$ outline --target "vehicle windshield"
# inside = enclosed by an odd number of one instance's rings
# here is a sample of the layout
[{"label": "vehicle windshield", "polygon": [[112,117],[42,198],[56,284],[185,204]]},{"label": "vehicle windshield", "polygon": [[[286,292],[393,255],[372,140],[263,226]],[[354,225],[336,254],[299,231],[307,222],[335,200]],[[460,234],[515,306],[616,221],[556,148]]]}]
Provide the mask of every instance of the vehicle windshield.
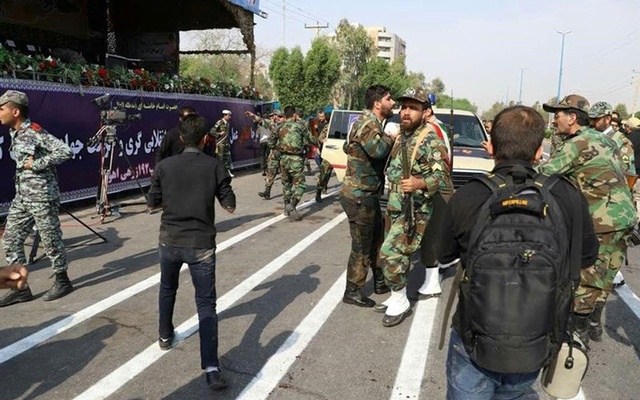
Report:
[{"label": "vehicle windshield", "polygon": [[[485,135],[480,121],[475,116],[454,114],[453,119],[454,141],[454,146],[462,146],[467,147],[482,148],[481,142],[485,140]],[[436,113],[436,117],[443,122],[448,131],[451,117],[450,114]],[[400,121],[399,115],[396,113],[386,121],[389,123],[399,123]]]},{"label": "vehicle windshield", "polygon": [[362,113],[362,111],[354,111],[338,110],[334,110],[331,116],[329,130],[328,134],[329,138],[346,139],[349,131],[352,125],[355,121]]}]

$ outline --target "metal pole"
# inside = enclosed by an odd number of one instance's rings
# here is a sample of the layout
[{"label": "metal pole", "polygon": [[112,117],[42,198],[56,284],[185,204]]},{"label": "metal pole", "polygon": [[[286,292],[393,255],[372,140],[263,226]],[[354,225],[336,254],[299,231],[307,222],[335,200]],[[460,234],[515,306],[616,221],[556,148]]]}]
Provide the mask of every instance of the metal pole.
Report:
[{"label": "metal pole", "polygon": [[520,79],[519,90],[519,94],[518,105],[521,105],[522,103],[522,92],[523,78],[523,74],[524,68],[520,68]]},{"label": "metal pole", "polygon": [[565,45],[565,36],[570,33],[571,33],[571,30],[563,32],[558,30],[557,33],[561,34],[562,36],[561,54],[560,59],[559,76],[558,83],[557,96],[557,100],[558,104],[560,102],[561,86],[562,77],[563,65],[564,47]]}]

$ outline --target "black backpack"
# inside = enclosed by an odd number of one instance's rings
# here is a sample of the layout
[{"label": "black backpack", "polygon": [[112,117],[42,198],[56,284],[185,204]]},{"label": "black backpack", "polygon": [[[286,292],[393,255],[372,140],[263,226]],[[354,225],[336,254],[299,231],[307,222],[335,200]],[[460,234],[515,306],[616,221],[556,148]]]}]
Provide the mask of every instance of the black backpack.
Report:
[{"label": "black backpack", "polygon": [[491,189],[492,194],[481,208],[469,242],[469,252],[463,262],[465,270],[460,282],[459,307],[460,334],[466,350],[472,360],[482,368],[500,373],[529,373],[546,366],[556,355],[565,338],[572,304],[574,285],[579,278],[579,265],[575,265],[575,254],[570,251],[578,241],[571,242],[571,235],[576,236],[576,213],[572,214],[574,230],[569,231],[559,205],[550,193],[550,189],[562,178],[556,175],[533,174],[521,166],[516,166],[504,177],[493,174],[476,178]]}]

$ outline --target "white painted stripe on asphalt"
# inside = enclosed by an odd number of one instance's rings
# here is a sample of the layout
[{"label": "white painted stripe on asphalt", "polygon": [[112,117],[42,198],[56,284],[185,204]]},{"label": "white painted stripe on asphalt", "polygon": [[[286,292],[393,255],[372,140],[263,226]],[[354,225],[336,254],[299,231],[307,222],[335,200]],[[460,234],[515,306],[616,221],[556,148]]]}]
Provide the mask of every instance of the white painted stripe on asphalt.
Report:
[{"label": "white painted stripe on asphalt", "polygon": [[[272,274],[276,272],[318,239],[327,233],[341,222],[346,219],[346,214],[342,213],[295,245],[218,299],[217,313],[221,313],[251,291]],[[84,400],[105,399],[116,391],[168,352],[160,350],[156,342],[146,349],[76,397],[75,400]],[[176,329],[176,337],[174,346],[196,332],[198,328],[198,316],[194,315]]]},{"label": "white painted stripe on asphalt", "polygon": [[622,286],[615,289],[616,294],[623,300],[640,321],[640,299],[626,284]]},{"label": "white painted stripe on asphalt", "polygon": [[424,301],[419,301],[415,308],[409,335],[407,339],[398,371],[390,399],[395,400],[417,399],[419,397],[427,359],[432,332],[437,311],[438,299],[435,298]]},{"label": "white painted stripe on asphalt", "polygon": [[[114,306],[159,283],[160,279],[160,274],[158,273],[134,285],[71,315],[28,336],[1,349],[0,350],[0,364],[5,362],[59,334],[68,330],[88,319]],[[287,217],[281,214],[266,221],[231,238],[219,244],[217,247],[216,254],[261,231],[269,226]],[[303,209],[315,204],[315,201],[307,201],[299,206],[298,209]],[[337,190],[327,194],[327,197],[337,193]],[[185,263],[182,270],[187,268]]]},{"label": "white painted stripe on asphalt", "polygon": [[318,303],[296,328],[277,351],[267,362],[259,372],[239,395],[237,400],[247,400],[266,399],[272,390],[277,386],[296,359],[308,345],[328,318],[340,301],[343,295],[346,278],[346,270]]}]

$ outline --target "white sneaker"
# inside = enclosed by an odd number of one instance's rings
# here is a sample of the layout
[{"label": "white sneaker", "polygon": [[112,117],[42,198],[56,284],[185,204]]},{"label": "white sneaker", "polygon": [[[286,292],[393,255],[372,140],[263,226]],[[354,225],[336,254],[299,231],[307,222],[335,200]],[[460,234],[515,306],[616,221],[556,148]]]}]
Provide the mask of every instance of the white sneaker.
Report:
[{"label": "white sneaker", "polygon": [[418,290],[419,294],[430,297],[436,297],[440,295],[442,291],[440,283],[439,268],[436,267],[432,268],[425,268],[425,279],[423,284]]}]

